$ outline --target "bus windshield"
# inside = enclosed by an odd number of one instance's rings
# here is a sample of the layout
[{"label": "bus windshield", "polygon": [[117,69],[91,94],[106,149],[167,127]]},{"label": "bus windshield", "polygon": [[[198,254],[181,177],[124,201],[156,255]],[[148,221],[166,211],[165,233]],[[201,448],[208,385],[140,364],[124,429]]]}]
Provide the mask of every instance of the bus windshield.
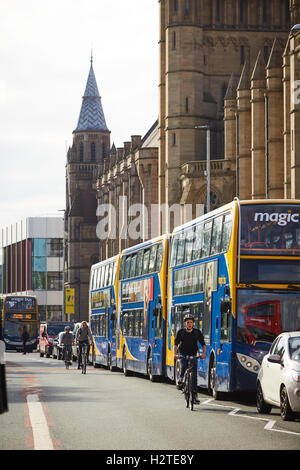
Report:
[{"label": "bus windshield", "polygon": [[249,290],[238,290],[237,305],[237,342],[254,346],[258,346],[258,343],[272,343],[276,336],[282,332],[287,331],[295,331],[300,330],[300,293],[296,292],[289,292]]},{"label": "bus windshield", "polygon": [[5,307],[5,311],[8,312],[27,312],[31,311],[32,313],[36,307],[36,299],[32,297],[8,297],[6,298]]},{"label": "bus windshield", "polygon": [[299,205],[277,204],[264,204],[254,205],[241,205],[241,255],[296,255],[300,256],[300,222]]},{"label": "bus windshield", "polygon": [[20,339],[23,331],[23,327],[25,326],[30,338],[35,337],[36,335],[36,323],[34,322],[28,322],[10,321],[6,321],[5,324],[4,330],[4,334],[11,338],[12,339]]}]

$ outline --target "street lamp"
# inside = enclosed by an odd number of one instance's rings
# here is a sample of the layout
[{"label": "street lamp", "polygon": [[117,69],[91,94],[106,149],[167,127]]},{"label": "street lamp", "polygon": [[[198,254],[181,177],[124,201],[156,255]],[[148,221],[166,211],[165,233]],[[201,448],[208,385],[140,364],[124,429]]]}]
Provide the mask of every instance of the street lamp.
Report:
[{"label": "street lamp", "polygon": [[209,125],[206,125],[202,126],[195,126],[195,129],[199,129],[206,130],[206,171],[207,191],[207,196],[206,209],[207,213],[210,212],[210,153],[211,129]]},{"label": "street lamp", "polygon": [[64,209],[62,209],[57,211],[62,212],[63,212],[63,260],[62,279],[62,285],[63,301],[62,310],[63,308],[62,315],[63,321],[66,321],[65,306],[65,260],[66,256],[65,243],[65,225],[66,219],[65,214],[66,210]]}]

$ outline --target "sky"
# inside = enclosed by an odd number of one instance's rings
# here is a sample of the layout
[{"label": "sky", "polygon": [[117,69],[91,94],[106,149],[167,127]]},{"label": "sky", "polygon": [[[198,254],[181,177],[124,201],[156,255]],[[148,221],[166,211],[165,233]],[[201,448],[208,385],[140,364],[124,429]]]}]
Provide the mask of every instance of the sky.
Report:
[{"label": "sky", "polygon": [[72,132],[76,127],[89,71],[91,50],[93,54],[93,65],[107,125],[111,133],[111,142],[117,147],[123,146],[123,141],[131,141],[131,135],[144,135],[158,117],[158,22],[158,0],[1,0],[0,9],[0,229],[27,217],[51,215],[62,216],[60,210],[65,208],[65,169],[67,148],[72,145]]}]

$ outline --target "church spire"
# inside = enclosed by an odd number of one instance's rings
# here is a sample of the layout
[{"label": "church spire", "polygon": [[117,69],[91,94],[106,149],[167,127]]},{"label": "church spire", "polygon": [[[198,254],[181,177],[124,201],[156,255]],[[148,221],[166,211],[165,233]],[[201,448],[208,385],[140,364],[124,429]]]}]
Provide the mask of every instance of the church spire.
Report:
[{"label": "church spire", "polygon": [[77,125],[75,131],[108,131],[101,102],[101,97],[100,97],[94,72],[93,67],[93,54],[91,54],[90,67],[89,73],[85,90],[84,95],[82,99],[82,104],[80,113]]}]

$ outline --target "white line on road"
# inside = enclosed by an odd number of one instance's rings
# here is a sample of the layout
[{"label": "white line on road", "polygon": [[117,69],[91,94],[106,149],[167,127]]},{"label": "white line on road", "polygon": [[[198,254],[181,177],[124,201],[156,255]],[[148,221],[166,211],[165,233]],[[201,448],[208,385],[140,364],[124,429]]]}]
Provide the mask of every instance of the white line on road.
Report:
[{"label": "white line on road", "polygon": [[208,405],[217,407],[228,408],[233,409],[228,414],[232,416],[249,419],[258,420],[267,422],[267,423],[264,428],[264,429],[269,431],[278,432],[300,436],[300,433],[295,432],[286,430],[274,429],[273,427],[276,423],[276,421],[267,419],[267,418],[258,417],[250,416],[243,414],[239,414],[239,411],[241,411],[241,409],[233,407],[228,405],[216,404],[214,400],[212,399],[208,399],[201,403],[203,405]]},{"label": "white line on road", "polygon": [[34,446],[34,450],[53,450],[54,448],[52,440],[50,434],[46,418],[43,409],[42,405],[37,394],[30,394],[26,396],[29,411],[29,415],[33,434]]}]

